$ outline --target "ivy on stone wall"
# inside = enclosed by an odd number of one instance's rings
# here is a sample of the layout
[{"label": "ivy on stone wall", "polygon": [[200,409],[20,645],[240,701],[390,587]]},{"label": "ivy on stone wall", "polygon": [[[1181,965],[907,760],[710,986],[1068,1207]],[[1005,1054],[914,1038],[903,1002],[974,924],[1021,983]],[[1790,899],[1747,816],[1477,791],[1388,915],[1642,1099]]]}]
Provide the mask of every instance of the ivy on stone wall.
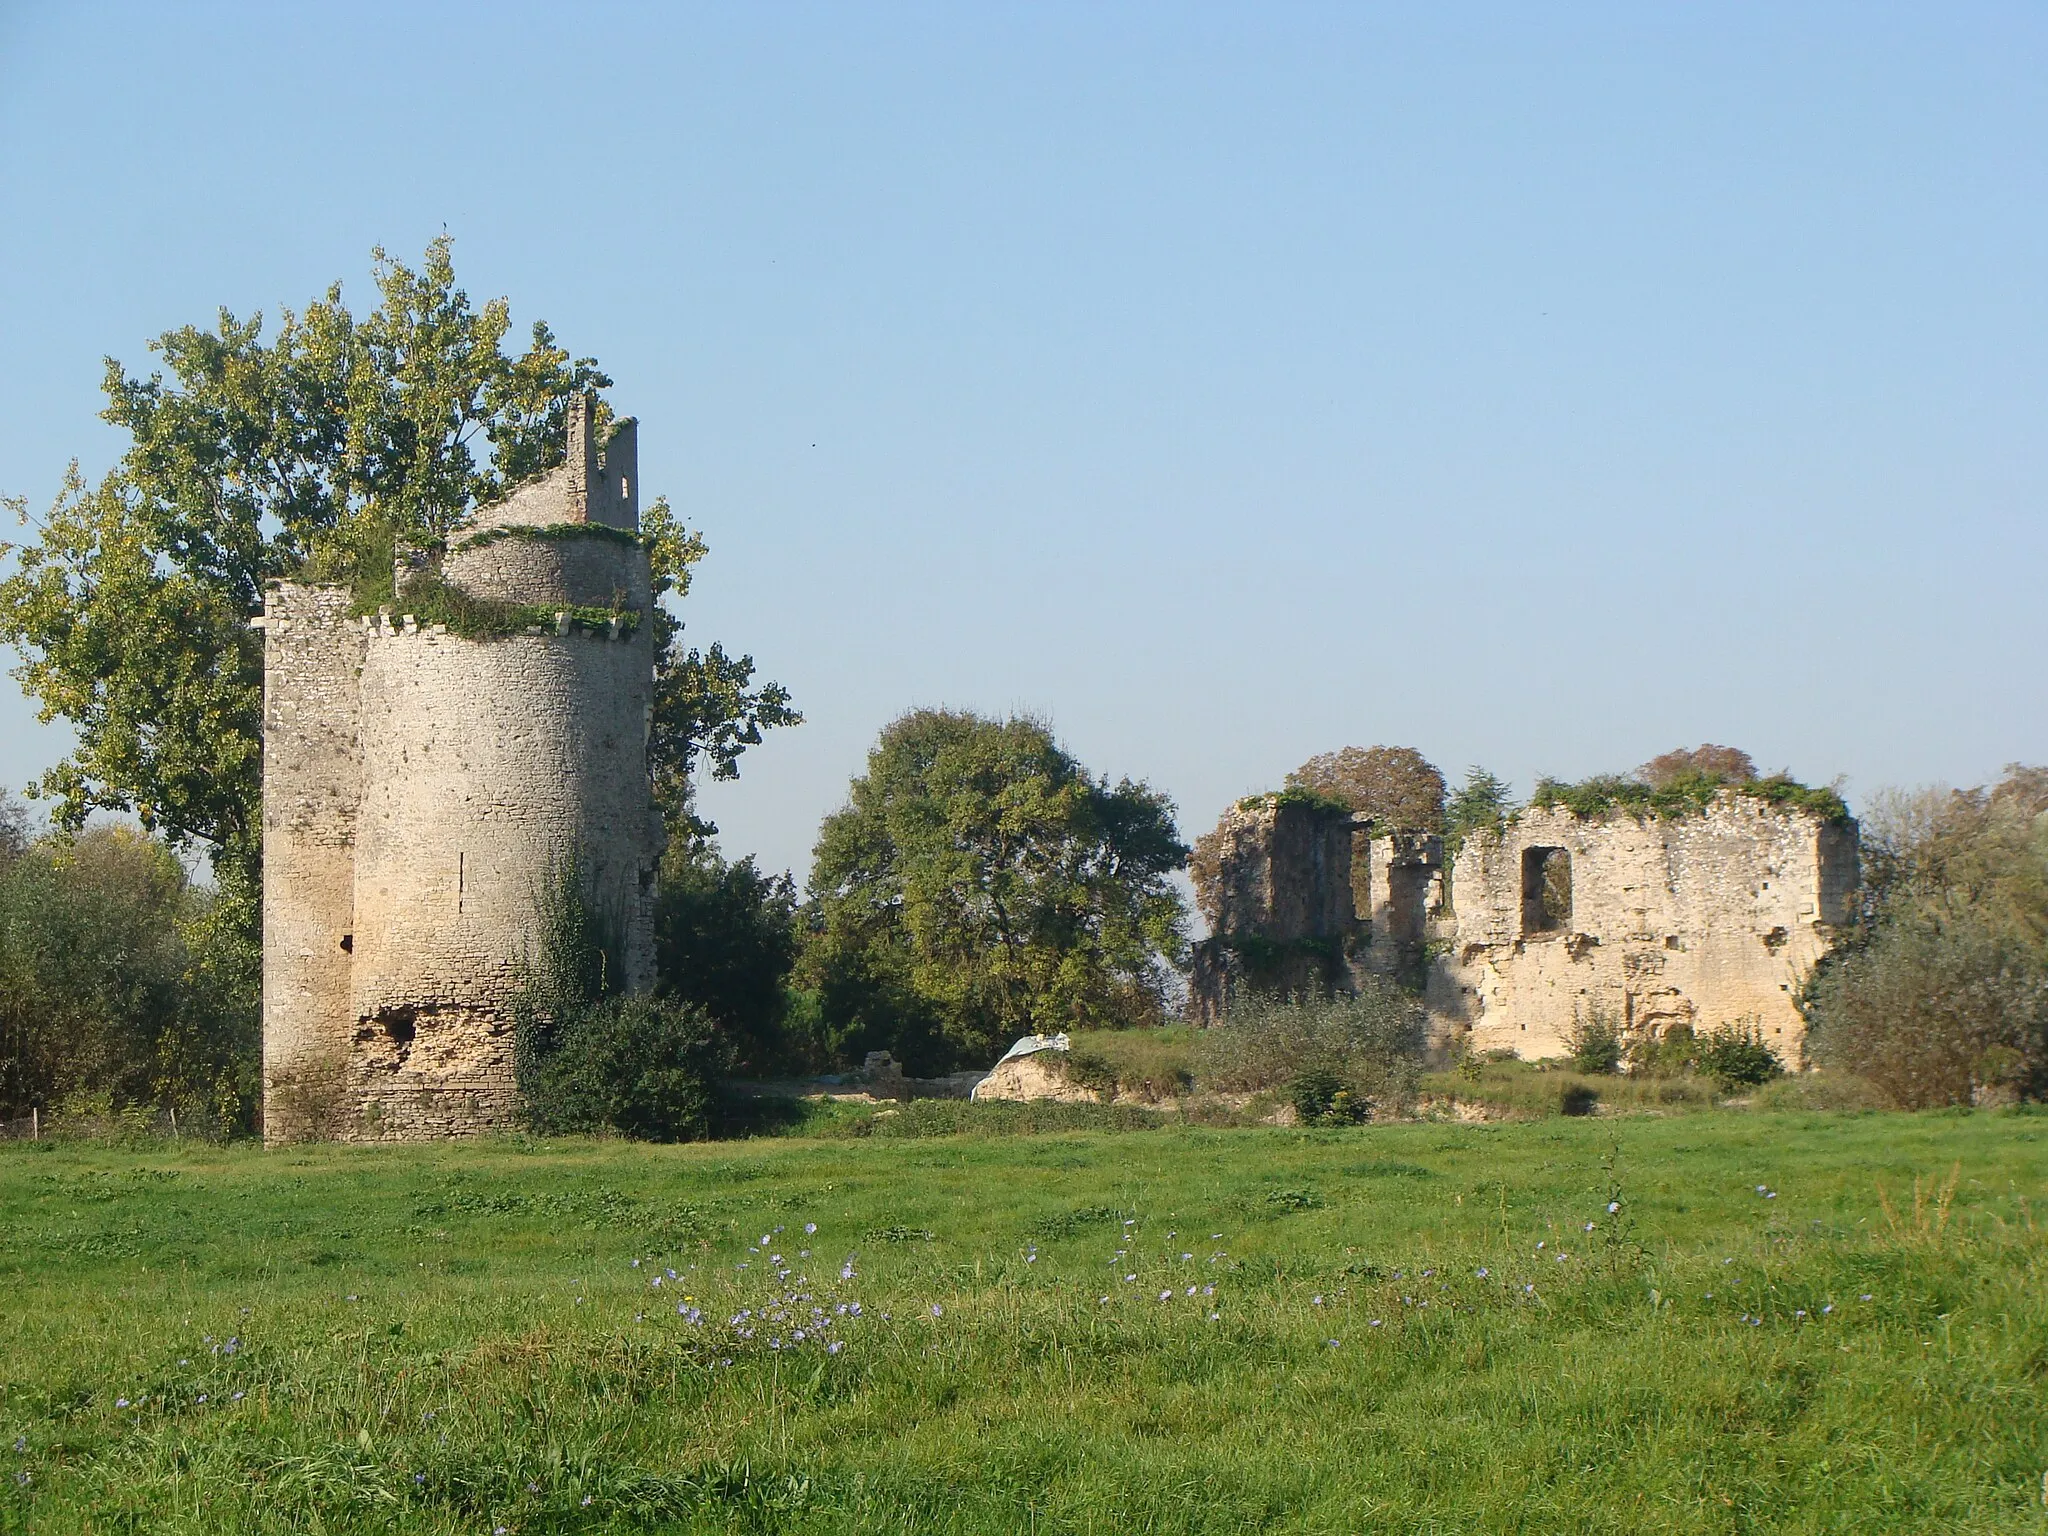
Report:
[{"label": "ivy on stone wall", "polygon": [[562,523],[543,525],[512,525],[491,527],[453,538],[450,547],[456,550],[473,550],[507,540],[560,543],[587,539],[611,542],[630,547],[645,547],[651,542],[648,537],[636,532],[597,523]]}]

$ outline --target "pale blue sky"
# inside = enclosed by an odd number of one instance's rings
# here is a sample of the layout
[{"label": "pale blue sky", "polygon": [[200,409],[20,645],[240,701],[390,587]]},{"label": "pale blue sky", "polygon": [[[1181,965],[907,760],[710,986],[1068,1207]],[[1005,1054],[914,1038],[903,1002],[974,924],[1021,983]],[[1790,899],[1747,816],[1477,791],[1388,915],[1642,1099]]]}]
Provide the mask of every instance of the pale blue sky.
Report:
[{"label": "pale blue sky", "polygon": [[[148,336],[227,307],[274,312],[340,277],[366,306],[371,245],[414,256],[445,226],[473,296],[503,295],[611,369],[618,405],[642,419],[643,478],[700,524],[712,545],[688,618],[792,687],[811,722],[747,756],[742,783],[705,794],[729,850],[797,869],[882,723],[916,703],[1041,712],[1085,762],[1171,791],[1191,834],[1313,752],[1350,743],[1416,744],[1453,775],[1477,761],[1518,781],[1628,767],[1678,743],[1729,742],[1813,781],[1982,781],[2009,759],[2048,760],[2048,8],[2038,4],[1630,4],[1607,5],[269,6],[0,5],[0,489],[47,501],[70,456],[103,469],[119,446],[95,415],[102,354],[144,365]],[[17,785],[65,747],[0,683],[0,783]]]}]

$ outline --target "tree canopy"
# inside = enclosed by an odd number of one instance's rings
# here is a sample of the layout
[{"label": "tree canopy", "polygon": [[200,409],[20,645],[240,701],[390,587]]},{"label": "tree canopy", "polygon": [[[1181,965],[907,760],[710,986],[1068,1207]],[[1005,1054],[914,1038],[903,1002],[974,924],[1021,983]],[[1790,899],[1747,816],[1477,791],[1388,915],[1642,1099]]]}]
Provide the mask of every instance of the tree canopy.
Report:
[{"label": "tree canopy", "polygon": [[215,919],[220,897],[191,883],[183,866],[161,841],[124,826],[95,826],[74,837],[55,833],[28,839],[14,802],[0,799],[0,1119],[94,1097],[105,1107],[149,1104],[178,1109],[189,1121],[227,1128],[243,1125],[255,1098],[256,991],[244,947],[224,943]]},{"label": "tree canopy", "polygon": [[1731,783],[1754,781],[1758,777],[1752,757],[1742,749],[1710,744],[1691,749],[1679,748],[1659,755],[1637,769],[1633,777],[1654,788],[1661,788],[1688,778],[1708,778]]},{"label": "tree canopy", "polygon": [[[67,718],[78,732],[75,750],[31,790],[55,800],[58,825],[76,828],[95,808],[129,811],[179,845],[201,845],[246,880],[260,857],[262,639],[247,627],[268,580],[296,575],[342,579],[394,539],[431,546],[477,507],[563,460],[569,399],[611,386],[593,358],[575,358],[537,321],[523,350],[507,351],[511,309],[502,297],[476,307],[456,284],[449,240],[434,240],[417,269],[376,251],[377,308],[358,318],[335,285],[299,311],[285,309],[268,339],[262,314],[169,331],[150,344],[166,368],[138,378],[107,358],[103,418],[127,434],[128,447],[107,475],[90,485],[74,466],[31,543],[10,546],[17,568],[0,586],[0,634],[24,656],[15,674],[48,719]],[[680,621],[656,606],[657,702],[651,748],[658,795],[672,821],[690,831],[689,774],[701,757],[723,778],[764,729],[800,720],[779,684],[754,685],[752,658],[681,646]],[[659,499],[643,515],[659,594],[683,595],[706,545]],[[24,500],[8,500],[23,522],[31,522]]]},{"label": "tree canopy", "polygon": [[1441,772],[1414,748],[1381,746],[1364,749],[1350,747],[1314,756],[1287,776],[1286,786],[1325,795],[1372,819],[1384,831],[1442,831],[1446,785]]},{"label": "tree canopy", "polygon": [[1025,717],[996,721],[965,712],[919,709],[885,728],[844,808],[825,819],[816,848],[802,977],[816,992],[829,1042],[848,1054],[885,1046],[925,1070],[959,1061],[983,1063],[1025,1033],[1154,1022],[1161,1018],[1170,969],[1185,949],[1183,901],[1167,877],[1187,861],[1168,798],[1144,784],[1095,777],[1058,745],[1045,725]]}]

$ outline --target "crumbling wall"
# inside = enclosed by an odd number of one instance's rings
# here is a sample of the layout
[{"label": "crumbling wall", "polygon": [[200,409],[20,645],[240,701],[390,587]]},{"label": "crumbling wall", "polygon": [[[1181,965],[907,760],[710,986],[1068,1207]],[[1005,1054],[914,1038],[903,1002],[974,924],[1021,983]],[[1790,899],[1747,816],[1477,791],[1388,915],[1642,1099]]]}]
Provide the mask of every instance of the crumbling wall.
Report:
[{"label": "crumbling wall", "polygon": [[1195,1022],[1206,1025],[1223,1016],[1233,995],[1242,988],[1293,994],[1327,991],[1344,983],[1347,950],[1355,930],[1351,867],[1354,818],[1346,811],[1314,802],[1267,795],[1235,805],[1198,847],[1198,897],[1212,934],[1194,947],[1190,1007]]},{"label": "crumbling wall", "polygon": [[[1509,1049],[1526,1058],[1563,1056],[1576,1025],[1596,1018],[1611,1023],[1625,1038],[1654,1037],[1681,1023],[1701,1032],[1754,1026],[1790,1065],[1801,1061],[1805,1025],[1794,1002],[1812,968],[1831,945],[1857,881],[1856,825],[1727,791],[1700,814],[1639,820],[1623,812],[1585,820],[1562,808],[1524,810],[1503,833],[1473,833],[1458,853],[1450,884],[1456,924],[1430,984],[1431,1003],[1466,1027],[1474,1050]],[[1569,912],[1558,916],[1558,880],[1552,850],[1569,862]]]},{"label": "crumbling wall", "polygon": [[1354,862],[1353,881],[1364,885],[1367,895],[1360,941],[1355,947],[1355,964],[1366,970],[1411,981],[1419,981],[1426,963],[1432,916],[1443,903],[1442,839],[1435,834],[1418,832],[1379,832],[1375,829],[1354,843],[1354,861],[1362,855],[1366,863],[1362,872]]}]

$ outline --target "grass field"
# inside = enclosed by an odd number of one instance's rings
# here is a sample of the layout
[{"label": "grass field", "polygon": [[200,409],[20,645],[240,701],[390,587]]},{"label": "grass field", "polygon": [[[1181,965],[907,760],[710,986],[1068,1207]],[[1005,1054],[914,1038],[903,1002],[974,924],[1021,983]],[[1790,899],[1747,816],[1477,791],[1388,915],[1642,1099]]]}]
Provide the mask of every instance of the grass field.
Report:
[{"label": "grass field", "polygon": [[0,1148],[0,1528],[11,1532],[769,1530],[818,1531],[2001,1532],[2048,1530],[2048,1249],[2034,1213],[2048,1180],[2048,1117],[2015,1113],[1920,1116],[1724,1113],[1497,1125],[788,1138],[679,1147],[517,1142],[425,1149]]}]

